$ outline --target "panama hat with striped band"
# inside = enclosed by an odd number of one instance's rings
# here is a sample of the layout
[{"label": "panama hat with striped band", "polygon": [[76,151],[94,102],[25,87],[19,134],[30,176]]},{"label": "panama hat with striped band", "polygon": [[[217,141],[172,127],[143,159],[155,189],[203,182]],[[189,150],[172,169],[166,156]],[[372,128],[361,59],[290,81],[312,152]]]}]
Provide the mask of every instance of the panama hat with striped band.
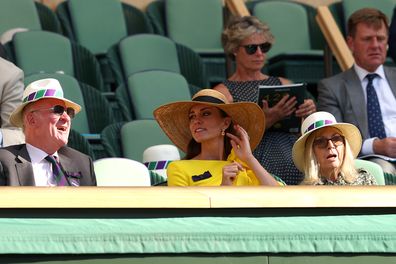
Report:
[{"label": "panama hat with striped band", "polygon": [[157,173],[164,177],[166,179],[167,177],[166,170],[168,166],[172,161],[176,160],[180,160],[180,156],[179,151],[176,146],[169,144],[163,144],[159,145],[149,146],[143,153],[143,162],[148,168],[148,169]]},{"label": "panama hat with striped band", "polygon": [[361,149],[362,143],[362,139],[361,134],[358,128],[352,124],[348,123],[337,123],[336,119],[331,113],[320,111],[321,112],[316,112],[308,116],[303,122],[301,128],[302,135],[300,137],[295,143],[293,147],[292,152],[293,160],[296,166],[300,171],[304,171],[304,165],[305,153],[306,141],[311,134],[319,129],[326,127],[333,127],[339,130],[348,142],[351,148],[351,149],[355,159],[359,153]]},{"label": "panama hat with striped band", "polygon": [[263,111],[256,103],[248,102],[229,103],[225,96],[221,93],[212,89],[202,89],[192,97],[192,101],[180,101],[166,104],[155,109],[153,114],[160,126],[174,144],[182,150],[182,151],[187,152],[187,147],[192,138],[189,128],[189,112],[192,106],[199,104],[216,107],[222,110],[231,118],[234,123],[239,125],[246,130],[250,138],[250,145],[253,150],[260,142],[264,133],[265,127],[265,116]]},{"label": "panama hat with striped band", "polygon": [[22,100],[22,104],[17,107],[12,113],[10,117],[10,121],[14,126],[19,127],[23,127],[23,109],[29,104],[35,102],[39,100],[52,98],[62,100],[65,104],[66,108],[70,107],[74,109],[76,114],[81,110],[81,106],[69,100],[64,98],[64,94],[61,85],[57,79],[48,78],[46,79],[36,80],[28,85],[24,90]]}]

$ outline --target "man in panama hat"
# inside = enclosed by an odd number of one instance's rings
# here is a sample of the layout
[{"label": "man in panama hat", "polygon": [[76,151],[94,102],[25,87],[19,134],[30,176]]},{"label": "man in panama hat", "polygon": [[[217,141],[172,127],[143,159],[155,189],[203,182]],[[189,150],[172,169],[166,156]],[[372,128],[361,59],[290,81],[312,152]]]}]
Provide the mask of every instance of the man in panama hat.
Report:
[{"label": "man in panama hat", "polygon": [[80,106],[64,97],[62,88],[58,80],[54,79],[42,79],[33,82],[26,87],[23,94],[22,104],[17,107],[12,113],[10,117],[10,122],[17,127],[22,127],[25,134],[26,144],[15,145],[0,149],[0,185],[19,186],[67,186],[96,185],[96,180],[92,162],[90,157],[66,146],[70,130],[72,118],[81,110]]}]

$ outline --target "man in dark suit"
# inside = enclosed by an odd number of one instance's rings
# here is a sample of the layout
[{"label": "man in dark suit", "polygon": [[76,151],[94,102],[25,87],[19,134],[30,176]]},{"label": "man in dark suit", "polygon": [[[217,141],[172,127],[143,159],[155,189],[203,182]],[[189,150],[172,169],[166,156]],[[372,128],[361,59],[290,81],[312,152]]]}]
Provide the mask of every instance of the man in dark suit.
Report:
[{"label": "man in dark suit", "polygon": [[30,83],[23,92],[23,103],[16,108],[12,113],[10,117],[10,121],[14,126],[23,128],[25,135],[26,144],[16,145],[0,149],[0,185],[17,186],[67,186],[96,185],[96,179],[91,158],[88,156],[66,146],[71,126],[71,119],[80,111],[81,107],[77,104],[65,98],[60,83],[55,79],[43,79]]},{"label": "man in dark suit", "polygon": [[[359,10],[352,14],[348,21],[348,30],[347,43],[355,60],[355,64],[347,71],[321,81],[318,85],[318,110],[330,112],[335,116],[338,122],[352,123],[358,127],[364,140],[360,155],[370,155],[369,159],[381,165],[385,172],[396,176],[395,162],[387,158],[396,159],[396,68],[383,66],[386,58],[389,28],[387,17],[377,9],[365,8]],[[377,155],[371,154],[380,154],[382,158]]]}]

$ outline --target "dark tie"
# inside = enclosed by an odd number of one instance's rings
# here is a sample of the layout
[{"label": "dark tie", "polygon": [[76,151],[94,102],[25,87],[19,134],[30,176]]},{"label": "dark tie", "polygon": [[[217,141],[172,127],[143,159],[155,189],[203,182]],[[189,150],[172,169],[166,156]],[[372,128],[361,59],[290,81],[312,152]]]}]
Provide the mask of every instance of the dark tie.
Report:
[{"label": "dark tie", "polygon": [[58,162],[56,157],[51,155],[48,155],[45,159],[51,163],[52,167],[52,177],[50,177],[49,182],[52,185],[63,186],[67,186],[69,185],[61,167],[60,163]]},{"label": "dark tie", "polygon": [[365,77],[369,80],[366,88],[367,92],[367,109],[368,125],[370,137],[377,137],[381,139],[386,137],[386,135],[380,107],[379,101],[375,90],[373,84],[373,80],[379,75],[375,74],[369,74]]}]

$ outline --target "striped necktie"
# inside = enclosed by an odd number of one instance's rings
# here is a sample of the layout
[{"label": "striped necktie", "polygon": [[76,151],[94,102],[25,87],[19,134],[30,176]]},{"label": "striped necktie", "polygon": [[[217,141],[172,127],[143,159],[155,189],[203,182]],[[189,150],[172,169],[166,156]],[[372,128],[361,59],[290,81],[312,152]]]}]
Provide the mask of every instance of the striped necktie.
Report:
[{"label": "striped necktie", "polygon": [[366,88],[367,94],[367,111],[368,125],[370,137],[377,137],[381,139],[386,137],[386,135],[383,121],[379,101],[373,84],[373,80],[379,75],[375,74],[369,74],[365,77],[369,80]]},{"label": "striped necktie", "polygon": [[57,161],[57,157],[51,155],[47,155],[49,156],[45,157],[46,160],[51,163],[52,167],[52,175],[49,179],[49,183],[52,185],[59,186],[67,186],[69,185],[64,173],[59,162]]}]

